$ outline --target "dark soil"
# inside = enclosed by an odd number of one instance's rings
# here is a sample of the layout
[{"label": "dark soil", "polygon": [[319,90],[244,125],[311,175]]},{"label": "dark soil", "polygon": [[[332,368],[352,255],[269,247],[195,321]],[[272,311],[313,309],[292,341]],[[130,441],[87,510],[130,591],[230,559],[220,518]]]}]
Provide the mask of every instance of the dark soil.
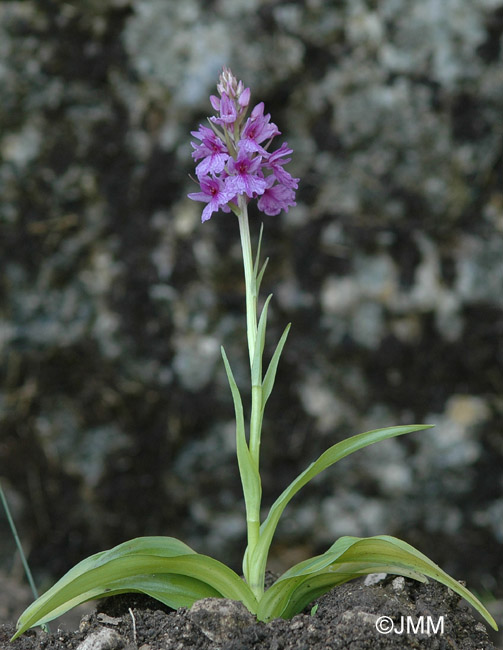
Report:
[{"label": "dark soil", "polygon": [[[345,649],[358,650],[377,648],[455,650],[494,650],[483,624],[474,618],[472,611],[456,594],[435,582],[423,584],[411,580],[389,576],[372,584],[372,577],[349,582],[338,587],[316,601],[302,613],[289,620],[277,619],[268,624],[258,623],[239,602],[210,599],[198,602],[190,610],[183,608],[175,612],[144,595],[129,594],[102,600],[94,613],[84,616],[77,631],[46,634],[38,629],[30,631],[10,645],[9,638],[14,632],[14,625],[0,625],[0,650],[181,650],[187,648],[202,650],[247,650],[253,648],[311,650]],[[376,624],[380,617],[389,617],[383,624],[392,621],[393,630],[383,634],[377,631]],[[440,624],[443,619],[443,632]]]}]

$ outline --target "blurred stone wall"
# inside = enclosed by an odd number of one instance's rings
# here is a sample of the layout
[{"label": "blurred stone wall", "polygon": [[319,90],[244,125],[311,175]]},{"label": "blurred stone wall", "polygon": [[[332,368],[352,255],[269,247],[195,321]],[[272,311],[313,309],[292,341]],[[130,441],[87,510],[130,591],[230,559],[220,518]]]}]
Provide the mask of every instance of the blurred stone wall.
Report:
[{"label": "blurred stone wall", "polygon": [[[208,99],[225,64],[252,89],[252,101],[263,101],[295,153],[289,170],[301,179],[297,207],[277,217],[264,218],[264,253],[271,258],[262,291],[273,294],[268,343],[270,352],[287,322],[294,322],[267,412],[263,444],[264,507],[323,449],[349,435],[380,426],[418,422],[434,423],[435,429],[377,445],[348,458],[311,485],[288,507],[272,553],[275,569],[322,550],[338,536],[388,533],[403,537],[476,589],[498,595],[503,535],[503,171],[503,2],[499,0],[341,0],[183,0],[29,0],[0,3],[0,178],[1,260],[0,473],[33,568],[43,585],[86,555],[137,535],[170,534],[238,568],[244,545],[243,507],[234,453],[233,409],[218,349],[223,342],[246,397],[243,282],[237,225],[232,215],[220,214],[201,226],[201,205],[185,198],[193,190],[190,133],[211,110]],[[2,565],[13,572],[14,544],[0,515]],[[252,210],[252,231],[256,238],[262,217]]]}]

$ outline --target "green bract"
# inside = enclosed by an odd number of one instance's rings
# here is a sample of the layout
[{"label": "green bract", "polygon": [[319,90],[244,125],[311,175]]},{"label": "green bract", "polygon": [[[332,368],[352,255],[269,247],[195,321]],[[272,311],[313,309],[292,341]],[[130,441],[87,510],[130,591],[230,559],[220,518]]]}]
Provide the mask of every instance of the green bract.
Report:
[{"label": "green bract", "polygon": [[[271,297],[267,298],[257,319],[257,298],[267,261],[260,267],[261,230],[255,260],[252,255],[246,195],[239,195],[237,204],[228,203],[238,219],[243,256],[246,293],[246,314],[251,386],[251,404],[248,431],[240,392],[224,349],[222,354],[234,405],[236,421],[236,450],[246,509],[247,543],[243,561],[244,580],[228,567],[212,558],[197,553],[183,543],[171,537],[145,537],[132,540],[83,560],[21,614],[14,639],[32,626],[44,624],[84,601],[127,592],[142,592],[173,608],[188,607],[201,598],[218,597],[240,600],[260,621],[269,621],[277,617],[289,618],[299,612],[312,601],[335,586],[365,574],[383,572],[400,575],[424,582],[430,577],[447,586],[464,598],[497,630],[496,622],[479,600],[465,588],[412,546],[396,538],[385,536],[365,538],[341,537],[323,554],[295,565],[281,576],[268,590],[264,592],[264,579],[270,546],[282,513],[295,494],[313,478],[343,458],[374,443],[412,432],[427,429],[430,425],[411,425],[382,428],[355,435],[330,447],[286,488],[272,505],[264,522],[260,519],[262,493],[259,466],[261,432],[265,407],[273,389],[278,365],[288,334],[289,326],[284,330],[264,374],[263,363],[268,309]],[[240,88],[227,70],[225,82],[231,90]]]}]

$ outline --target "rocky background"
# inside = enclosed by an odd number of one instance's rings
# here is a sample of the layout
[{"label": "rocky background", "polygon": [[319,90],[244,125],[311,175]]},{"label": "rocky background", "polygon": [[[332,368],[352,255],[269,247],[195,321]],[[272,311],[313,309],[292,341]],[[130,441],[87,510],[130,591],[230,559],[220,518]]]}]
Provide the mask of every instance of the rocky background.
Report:
[{"label": "rocky background", "polygon": [[[291,503],[279,530],[270,565],[277,570],[325,548],[339,535],[394,534],[408,540],[489,601],[502,598],[503,486],[503,2],[499,0],[340,0],[183,0],[29,0],[14,2],[0,2],[0,298],[0,475],[39,585],[43,588],[82,557],[138,535],[173,535],[239,569],[245,538],[242,501],[234,453],[233,408],[218,348],[223,342],[245,395],[247,379],[242,271],[237,226],[233,215],[220,214],[201,226],[201,205],[185,198],[193,190],[190,133],[211,111],[208,98],[225,64],[252,89],[252,101],[263,100],[295,154],[289,170],[301,179],[296,209],[265,220],[264,253],[271,258],[262,291],[273,294],[268,343],[271,351],[287,322],[294,322],[267,412],[263,443],[264,507],[323,449],[351,434],[396,423],[435,423],[435,429],[377,445],[342,461]],[[10,580],[22,574],[5,518],[0,516],[0,566]],[[252,232],[256,238],[262,217],[252,210]]]}]

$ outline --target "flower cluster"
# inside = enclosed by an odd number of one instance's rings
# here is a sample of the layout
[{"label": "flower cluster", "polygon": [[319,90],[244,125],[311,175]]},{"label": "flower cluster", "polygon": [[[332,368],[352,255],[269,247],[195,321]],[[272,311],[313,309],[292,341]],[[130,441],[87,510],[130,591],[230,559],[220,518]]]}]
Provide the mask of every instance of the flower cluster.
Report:
[{"label": "flower cluster", "polygon": [[265,114],[263,101],[256,105],[246,120],[250,97],[250,90],[234,77],[229,69],[224,68],[217,87],[220,97],[211,96],[210,101],[218,116],[209,117],[210,128],[200,125],[198,131],[190,132],[199,142],[192,142],[194,160],[199,161],[195,169],[200,191],[188,194],[189,199],[206,202],[202,215],[203,222],[209,219],[213,213],[221,209],[225,212],[238,211],[239,198],[247,202],[251,199],[258,198],[258,209],[268,215],[273,216],[295,205],[295,193],[299,179],[294,178],[283,168],[291,159],[286,157],[293,152],[285,143],[271,154],[268,149],[274,137],[281,134],[276,125],[270,121],[270,114]]}]

